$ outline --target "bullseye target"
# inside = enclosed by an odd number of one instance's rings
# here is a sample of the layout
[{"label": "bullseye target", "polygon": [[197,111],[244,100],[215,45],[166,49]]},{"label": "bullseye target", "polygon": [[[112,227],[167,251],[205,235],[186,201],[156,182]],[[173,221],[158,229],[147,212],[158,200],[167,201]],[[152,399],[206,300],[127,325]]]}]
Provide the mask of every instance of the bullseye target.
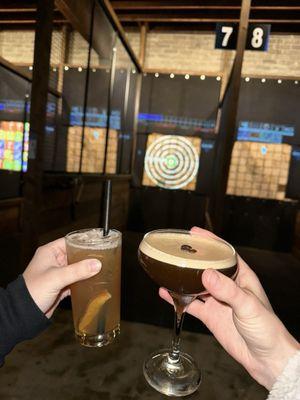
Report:
[{"label": "bullseye target", "polygon": [[144,162],[144,173],[143,184],[149,186],[157,186],[169,189],[181,189],[194,190],[196,185],[196,178],[199,166],[200,144],[200,138],[194,138],[170,135],[150,134],[148,138],[147,149]]}]

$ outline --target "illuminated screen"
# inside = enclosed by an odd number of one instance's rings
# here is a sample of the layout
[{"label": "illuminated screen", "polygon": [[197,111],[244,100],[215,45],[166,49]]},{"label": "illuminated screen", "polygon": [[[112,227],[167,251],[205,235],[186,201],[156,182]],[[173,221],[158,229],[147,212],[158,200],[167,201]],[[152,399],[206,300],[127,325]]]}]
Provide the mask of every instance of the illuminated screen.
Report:
[{"label": "illuminated screen", "polygon": [[[27,170],[28,155],[29,139],[29,123],[25,123],[25,130],[23,122],[8,121],[0,121],[0,169],[4,170],[19,171],[23,170],[23,172]],[[24,149],[23,146],[23,133],[24,135]]]},{"label": "illuminated screen", "polygon": [[283,200],[286,196],[285,193],[288,180],[289,168],[291,157],[291,146],[288,144],[248,142],[246,141],[237,141],[234,145],[231,161],[227,190],[227,194],[242,196]]},{"label": "illuminated screen", "polygon": [[[103,171],[105,147],[105,141],[106,129],[86,127],[84,133],[84,142],[82,158],[82,172],[97,173],[102,173]],[[73,126],[68,128],[67,164],[67,172],[79,172],[82,135],[82,126]],[[118,138],[118,134],[116,130],[110,130],[109,132],[107,152],[106,167],[106,173],[115,173],[117,165]]]},{"label": "illuminated screen", "polygon": [[[86,114],[86,123],[85,121],[86,126],[92,127],[105,128],[107,125],[107,114],[106,110],[100,110],[96,107],[87,107]],[[72,106],[70,114],[70,125],[78,126],[83,124],[83,115],[84,117],[83,107],[79,106]],[[121,126],[121,112],[118,110],[112,110],[110,116],[110,125],[111,129],[119,130]]]},{"label": "illuminated screen", "polygon": [[175,129],[187,130],[191,131],[191,128],[194,132],[201,133],[214,133],[215,124],[215,120],[205,120],[194,118],[190,118],[182,116],[169,115],[159,114],[139,113],[138,118],[139,127],[145,126],[148,130],[149,125],[155,124],[156,129],[160,130],[164,128]]},{"label": "illuminated screen", "polygon": [[238,129],[238,133],[237,140],[271,143],[281,143],[285,137],[293,137],[295,134],[295,127],[293,126],[284,125],[262,122],[244,121],[240,121]]},{"label": "illuminated screen", "polygon": [[152,133],[148,135],[147,147],[144,162],[144,166],[143,185],[148,186],[157,186],[168,189],[172,189],[195,190],[199,165],[199,161],[201,145],[201,139],[196,137],[190,137]]}]

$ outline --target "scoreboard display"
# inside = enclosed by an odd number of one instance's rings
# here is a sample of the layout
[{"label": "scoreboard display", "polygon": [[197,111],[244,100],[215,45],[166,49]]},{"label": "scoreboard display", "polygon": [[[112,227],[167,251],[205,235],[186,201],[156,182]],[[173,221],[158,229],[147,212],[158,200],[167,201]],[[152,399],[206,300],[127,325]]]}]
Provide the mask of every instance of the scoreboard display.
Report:
[{"label": "scoreboard display", "polygon": [[29,123],[25,123],[25,126],[22,122],[10,121],[0,121],[0,169],[3,170],[16,171],[27,170],[28,153],[29,139]]}]

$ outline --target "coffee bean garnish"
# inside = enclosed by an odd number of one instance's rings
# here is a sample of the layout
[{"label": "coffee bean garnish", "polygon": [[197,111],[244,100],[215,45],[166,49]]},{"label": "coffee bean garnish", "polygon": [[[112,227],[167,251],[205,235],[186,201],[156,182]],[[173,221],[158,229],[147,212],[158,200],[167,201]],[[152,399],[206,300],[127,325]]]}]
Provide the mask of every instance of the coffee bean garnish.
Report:
[{"label": "coffee bean garnish", "polygon": [[191,253],[195,253],[198,251],[195,249],[191,247],[193,246],[187,245],[182,245],[181,248],[182,251],[185,251]]}]

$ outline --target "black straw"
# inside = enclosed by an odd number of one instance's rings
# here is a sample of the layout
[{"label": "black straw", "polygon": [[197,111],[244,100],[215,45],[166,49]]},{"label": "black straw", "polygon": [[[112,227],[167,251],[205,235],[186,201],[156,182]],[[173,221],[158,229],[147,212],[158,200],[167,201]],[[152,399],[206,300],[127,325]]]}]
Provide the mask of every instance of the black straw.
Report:
[{"label": "black straw", "polygon": [[103,236],[107,236],[109,233],[110,228],[109,227],[110,214],[111,204],[111,196],[112,190],[111,179],[109,179],[105,181],[104,195],[103,216]]}]

